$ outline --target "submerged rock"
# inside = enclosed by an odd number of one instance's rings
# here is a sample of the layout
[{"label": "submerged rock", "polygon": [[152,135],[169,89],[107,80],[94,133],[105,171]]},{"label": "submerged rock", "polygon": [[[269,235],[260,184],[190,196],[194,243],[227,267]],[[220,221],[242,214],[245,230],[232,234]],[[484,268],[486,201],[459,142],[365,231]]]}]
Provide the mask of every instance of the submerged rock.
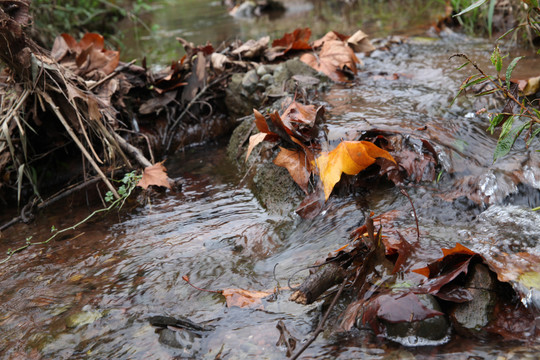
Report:
[{"label": "submerged rock", "polygon": [[473,300],[456,305],[449,316],[458,331],[468,334],[472,333],[477,334],[489,323],[492,318],[493,312],[497,299],[495,289],[497,284],[494,274],[485,265],[478,263],[473,266],[466,282],[465,287],[471,293]]},{"label": "submerged rock", "polygon": [[[445,316],[441,315],[419,321],[411,322],[391,323],[383,321],[386,330],[386,334],[389,338],[406,346],[438,345],[444,343],[449,340],[449,336],[450,328],[449,323]],[[423,294],[417,296],[421,303],[428,308],[434,310],[441,311],[440,305],[432,295]]]}]

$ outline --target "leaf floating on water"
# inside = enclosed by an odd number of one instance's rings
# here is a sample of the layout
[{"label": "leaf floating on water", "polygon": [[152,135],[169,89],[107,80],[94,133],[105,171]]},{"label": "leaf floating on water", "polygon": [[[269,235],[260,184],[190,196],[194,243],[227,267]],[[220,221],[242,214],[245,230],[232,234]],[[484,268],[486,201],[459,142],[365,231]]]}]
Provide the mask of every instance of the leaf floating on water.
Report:
[{"label": "leaf floating on water", "polygon": [[268,292],[256,291],[251,291],[240,289],[226,289],[222,291],[222,295],[226,298],[227,307],[231,307],[234,306],[244,308],[262,307],[262,299],[272,294],[273,293]]},{"label": "leaf floating on water", "polygon": [[166,171],[167,170],[163,164],[163,162],[159,162],[154,165],[145,168],[142,177],[136,185],[139,186],[143,188],[143,189],[147,189],[150,185],[162,186],[171,189]]}]

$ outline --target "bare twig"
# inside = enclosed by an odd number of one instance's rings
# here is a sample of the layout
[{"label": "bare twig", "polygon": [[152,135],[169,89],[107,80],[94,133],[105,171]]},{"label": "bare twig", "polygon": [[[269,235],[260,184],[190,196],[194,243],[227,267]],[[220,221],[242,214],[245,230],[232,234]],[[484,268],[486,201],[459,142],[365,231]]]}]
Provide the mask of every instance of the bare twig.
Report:
[{"label": "bare twig", "polygon": [[417,239],[419,240],[420,238],[419,223],[417,215],[415,209],[414,205],[411,198],[407,192],[403,187],[400,187],[400,191],[403,195],[407,197],[411,205],[413,212],[415,220],[417,233]]},{"label": "bare twig", "polygon": [[343,281],[338,291],[334,297],[324,316],[320,322],[312,336],[304,345],[291,359],[292,360],[296,359],[315,341],[319,334],[323,331],[323,327],[325,323],[328,318],[330,313],[337,302],[343,291],[348,280],[347,276]]},{"label": "bare twig", "polygon": [[141,166],[146,167],[152,166],[152,165],[149,160],[145,157],[139,149],[130,144],[123,138],[118,134],[116,132],[112,132],[113,135],[115,139],[119,144],[121,148],[129,154],[133,156]]},{"label": "bare twig", "polygon": [[100,80],[88,87],[89,90],[92,90],[97,87],[101,85],[107,81],[113,78],[119,74],[121,72],[132,65],[136,62],[136,58],[128,63],[121,66],[119,66],[111,73],[104,78]]}]

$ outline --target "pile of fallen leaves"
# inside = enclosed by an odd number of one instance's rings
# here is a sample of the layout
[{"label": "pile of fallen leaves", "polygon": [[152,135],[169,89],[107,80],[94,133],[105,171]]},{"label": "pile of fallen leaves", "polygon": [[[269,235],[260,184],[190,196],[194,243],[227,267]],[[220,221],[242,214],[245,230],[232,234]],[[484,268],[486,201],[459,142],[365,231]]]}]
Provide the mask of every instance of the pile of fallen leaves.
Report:
[{"label": "pile of fallen leaves", "polygon": [[305,105],[293,100],[289,99],[289,105],[280,113],[276,111],[265,115],[254,109],[255,124],[259,133],[250,136],[246,156],[246,160],[257,145],[264,141],[277,144],[279,151],[273,162],[277,165],[286,168],[294,181],[307,196],[297,209],[297,213],[305,218],[312,218],[319,213],[343,175],[355,176],[359,174],[355,182],[373,185],[372,179],[386,177],[400,187],[408,182],[430,182],[435,180],[440,165],[434,147],[426,139],[417,139],[421,149],[410,143],[411,138],[410,134],[393,133],[375,130],[365,132],[357,141],[342,141],[331,151],[321,150],[329,147],[319,129],[324,117],[324,106]]}]

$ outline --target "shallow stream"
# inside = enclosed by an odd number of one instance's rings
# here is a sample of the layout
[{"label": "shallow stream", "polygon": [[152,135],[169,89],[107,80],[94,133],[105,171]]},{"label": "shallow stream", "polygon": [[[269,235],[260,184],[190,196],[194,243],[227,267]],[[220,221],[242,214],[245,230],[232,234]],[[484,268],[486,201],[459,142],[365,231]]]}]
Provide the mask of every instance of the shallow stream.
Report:
[{"label": "shallow stream", "polygon": [[[145,206],[129,203],[124,210],[86,223],[68,236],[46,246],[29,248],[0,266],[0,358],[83,359],[161,359],[184,358],[224,359],[285,359],[285,349],[277,345],[279,319],[297,339],[307,339],[321,317],[321,302],[306,307],[287,301],[291,291],[284,290],[274,302],[264,301],[264,309],[227,308],[221,295],[198,291],[184,283],[184,274],[199,287],[215,290],[233,288],[271,292],[278,284],[284,288],[291,277],[293,285],[307,275],[306,268],[347,243],[350,231],[363,224],[366,214],[393,212],[392,226],[406,232],[415,226],[409,201],[394,187],[384,186],[367,193],[332,195],[322,214],[311,220],[303,220],[294,214],[282,215],[264,209],[242,180],[243,176],[227,158],[224,143],[188,149],[166,161],[170,177],[183,179],[182,192],[162,194]],[[489,57],[491,43],[450,33],[440,37],[411,37],[406,43],[362,59],[365,64],[354,83],[335,86],[321,98],[327,109],[326,126],[330,141],[353,137],[367,129],[400,130],[428,139],[438,152],[444,169],[438,182],[407,188],[417,211],[422,236],[412,256],[423,264],[441,257],[441,247],[452,247],[458,242],[492,259],[503,261],[506,255],[527,253],[540,257],[540,214],[527,210],[540,204],[540,157],[538,140],[528,151],[520,141],[509,155],[493,164],[492,157],[497,138],[486,133],[487,119],[474,113],[488,102],[475,103],[473,98],[460,98],[453,107],[448,105],[468,70],[454,71],[460,63],[448,58],[459,51],[478,59]],[[362,333],[335,334],[330,326],[303,355],[308,359],[361,359],[434,358],[446,359],[537,358],[540,343],[521,344],[467,339],[454,335],[448,343],[437,346],[406,346]],[[0,254],[23,244],[28,236],[37,241],[48,237],[52,225],[61,230],[87,215],[87,206],[68,202],[43,212],[32,225],[16,225],[5,231],[0,239]],[[181,316],[216,327],[201,338],[185,332],[157,333],[147,318],[155,315]],[[478,207],[466,199],[473,193],[485,200],[489,208]],[[539,271],[539,263],[531,264],[531,271]],[[216,22],[230,21],[219,15]],[[232,34],[244,38],[242,31]],[[347,306],[345,298],[338,308]]]}]

